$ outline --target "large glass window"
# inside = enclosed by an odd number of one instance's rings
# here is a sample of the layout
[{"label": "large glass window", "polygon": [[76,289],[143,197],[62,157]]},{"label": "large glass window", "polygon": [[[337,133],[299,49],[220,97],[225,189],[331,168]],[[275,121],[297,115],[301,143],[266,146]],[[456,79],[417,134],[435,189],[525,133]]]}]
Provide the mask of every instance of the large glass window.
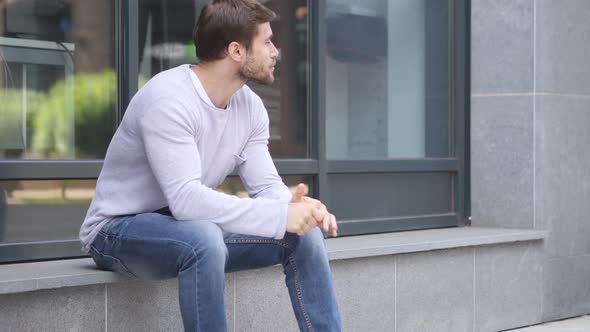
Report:
[{"label": "large glass window", "polygon": [[118,122],[120,111],[118,69],[121,53],[120,34],[121,2],[116,0],[14,0],[0,2],[0,262],[7,261],[76,256],[81,255],[77,234],[93,194],[97,177],[108,145]]},{"label": "large glass window", "polygon": [[114,129],[117,83],[115,68],[115,0],[93,1],[73,1],[14,0],[0,2],[0,159],[22,160],[27,159],[88,159],[103,158]]},{"label": "large glass window", "polygon": [[421,0],[371,1],[355,2],[336,0],[328,0],[327,4],[326,21],[326,75],[327,157],[331,159],[372,159],[446,157],[451,153],[449,139],[453,129],[450,122],[452,114],[450,65],[451,37],[449,33],[451,0]]},{"label": "large glass window", "polygon": [[[464,225],[468,207],[466,154],[468,150],[466,132],[469,78],[467,53],[469,0],[324,0],[258,0],[279,14],[271,24],[280,54],[273,85],[248,84],[263,100],[270,117],[270,150],[280,175],[291,190],[301,181],[311,186],[311,195],[322,200],[339,219],[339,236]],[[132,97],[153,75],[183,63],[198,63],[192,40],[193,25],[206,0],[0,0],[0,263],[81,256],[78,231],[91,200],[107,147]],[[247,195],[235,172],[217,190],[243,197]]]},{"label": "large glass window", "polygon": [[445,0],[370,0],[366,1],[328,0],[322,5],[323,15],[320,19],[322,37],[319,41],[320,61],[324,65],[322,75],[324,89],[319,92],[325,112],[321,126],[325,143],[326,174],[319,177],[326,200],[342,220],[344,234],[352,234],[435,227],[453,226],[463,222],[464,201],[463,142],[464,119],[465,59],[461,42],[464,38],[461,29],[466,13],[463,1]]}]

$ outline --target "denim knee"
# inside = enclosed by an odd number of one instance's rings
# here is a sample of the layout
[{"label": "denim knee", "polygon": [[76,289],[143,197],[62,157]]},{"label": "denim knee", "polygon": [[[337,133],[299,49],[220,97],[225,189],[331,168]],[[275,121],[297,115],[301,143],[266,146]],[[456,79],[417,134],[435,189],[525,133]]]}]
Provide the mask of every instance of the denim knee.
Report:
[{"label": "denim knee", "polygon": [[196,264],[207,266],[207,269],[213,269],[217,268],[223,270],[229,257],[228,250],[223,239],[223,234],[220,228],[215,224],[208,222],[194,222],[196,227],[192,227],[190,234],[186,234],[185,249],[182,254],[181,258],[183,269],[189,268]]},{"label": "denim knee", "polygon": [[315,228],[303,236],[299,237],[298,242],[296,247],[296,251],[298,254],[302,254],[306,256],[326,256],[326,252],[324,238],[323,234],[320,228]]}]

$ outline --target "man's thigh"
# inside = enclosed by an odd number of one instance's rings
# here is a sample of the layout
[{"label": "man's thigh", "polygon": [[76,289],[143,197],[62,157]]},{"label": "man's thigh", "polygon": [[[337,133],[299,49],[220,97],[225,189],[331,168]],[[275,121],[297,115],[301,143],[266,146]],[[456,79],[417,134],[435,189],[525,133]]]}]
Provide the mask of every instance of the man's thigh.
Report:
[{"label": "man's thigh", "polygon": [[210,222],[190,221],[177,221],[173,217],[157,213],[146,213],[132,216],[118,217],[103,227],[93,244],[91,249],[93,257],[98,255],[103,258],[113,257],[130,273],[141,278],[152,279],[163,279],[176,277],[188,255],[194,254],[195,248],[202,248],[214,246],[223,246],[223,234],[220,227]]},{"label": "man's thigh", "polygon": [[298,239],[296,234],[286,233],[284,238],[280,240],[257,236],[229,233],[223,233],[224,241],[227,247],[229,257],[225,268],[226,272],[231,272],[265,267],[283,263],[287,258],[295,249],[297,245]]}]

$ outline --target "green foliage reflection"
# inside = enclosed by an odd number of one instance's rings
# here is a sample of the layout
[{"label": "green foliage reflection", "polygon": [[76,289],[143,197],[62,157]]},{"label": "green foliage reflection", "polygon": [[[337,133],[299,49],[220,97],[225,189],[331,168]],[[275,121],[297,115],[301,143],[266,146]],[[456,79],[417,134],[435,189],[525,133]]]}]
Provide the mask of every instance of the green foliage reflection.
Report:
[{"label": "green foliage reflection", "polygon": [[35,116],[33,126],[32,151],[50,158],[65,158],[72,152],[72,145],[75,146],[75,158],[98,158],[103,157],[113,132],[114,124],[113,118],[116,105],[116,75],[111,69],[100,73],[76,74],[70,80],[66,79],[58,81],[49,91]]}]

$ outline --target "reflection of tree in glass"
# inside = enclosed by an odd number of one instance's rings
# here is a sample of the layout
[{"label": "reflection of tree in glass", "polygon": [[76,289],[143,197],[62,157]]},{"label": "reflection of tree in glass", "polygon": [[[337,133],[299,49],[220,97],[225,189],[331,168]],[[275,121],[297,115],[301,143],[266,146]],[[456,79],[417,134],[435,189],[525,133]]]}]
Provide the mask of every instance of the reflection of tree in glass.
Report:
[{"label": "reflection of tree in glass", "polygon": [[116,106],[116,74],[111,70],[107,70],[100,73],[76,74],[73,78],[74,86],[73,90],[74,94],[72,99],[74,112],[74,124],[68,120],[68,93],[70,93],[66,80],[61,80],[53,85],[39,109],[34,121],[34,134],[32,140],[32,148],[35,153],[39,153],[50,158],[66,158],[71,148],[68,141],[68,132],[73,129],[74,133],[75,151],[77,158],[99,158],[104,157],[108,144],[112,136],[114,119],[114,110]]},{"label": "reflection of tree in glass", "polygon": [[[24,92],[20,89],[0,89],[0,149],[4,150],[4,158],[20,158],[27,143],[31,140],[30,132],[24,128],[31,128],[32,123],[32,119],[45,98],[45,94],[28,89]],[[26,105],[26,115],[27,123],[23,125],[23,112],[25,112],[25,103]],[[28,135],[23,137],[23,131]]]}]

